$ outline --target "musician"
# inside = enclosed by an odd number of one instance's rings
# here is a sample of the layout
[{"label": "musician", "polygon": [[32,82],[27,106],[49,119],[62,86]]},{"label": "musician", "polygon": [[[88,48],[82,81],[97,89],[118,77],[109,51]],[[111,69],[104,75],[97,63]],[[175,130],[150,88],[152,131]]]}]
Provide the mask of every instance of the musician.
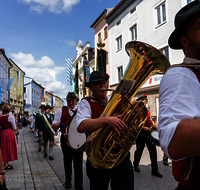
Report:
[{"label": "musician", "polygon": [[[101,90],[103,87],[107,89],[107,82],[110,76],[103,76],[99,71],[95,71],[91,73],[89,81],[84,85],[92,91],[92,95],[93,99],[88,98],[90,97],[83,98],[79,104],[76,118],[77,128],[78,132],[83,133],[90,133],[100,128],[104,127],[109,126],[115,130],[118,135],[120,135],[119,130],[122,134],[127,130],[127,125],[121,120],[116,116],[99,118],[105,107],[96,102],[102,102],[105,104],[107,104],[109,100],[109,96],[106,95],[106,92]],[[120,190],[124,189],[129,190],[134,190],[134,174],[132,166],[130,159],[130,153],[128,153],[124,160],[117,166],[113,169],[97,169],[93,167],[87,158],[86,169],[87,175],[90,181],[90,190],[107,190],[110,182],[111,190]]]},{"label": "musician", "polygon": [[55,115],[55,116],[52,127],[55,129],[61,128],[61,139],[60,137],[61,146],[63,154],[64,167],[65,173],[65,177],[66,181],[64,185],[65,185],[65,188],[70,189],[72,186],[71,182],[72,178],[72,160],[73,160],[75,177],[74,183],[75,181],[75,189],[78,190],[83,190],[83,168],[82,170],[83,164],[83,152],[78,150],[73,149],[68,146],[67,141],[64,135],[66,132],[66,127],[68,127],[73,115],[77,110],[77,106],[75,105],[77,98],[77,96],[73,93],[75,92],[69,92],[66,98],[67,102],[67,106],[58,109]]},{"label": "musician", "polygon": [[[199,141],[200,137],[200,103],[199,99],[200,89],[200,72],[198,67],[175,67],[170,69],[169,69],[163,77],[160,86],[159,93],[160,97],[159,104],[159,132],[160,142],[162,149],[169,158],[172,159],[172,170],[175,180],[179,183],[176,190],[193,190],[200,189],[199,177],[200,167],[200,145]],[[175,17],[175,29],[171,34],[168,41],[169,46],[173,49],[182,49],[185,56],[182,65],[187,64],[200,64],[200,1],[193,1],[178,11]],[[190,174],[186,180],[186,174]],[[194,162],[191,162],[192,158]]]},{"label": "musician", "polygon": [[[135,172],[140,172],[139,165],[140,160],[144,149],[146,143],[146,145],[150,155],[152,171],[151,174],[160,178],[164,177],[163,176],[158,170],[157,157],[157,152],[156,147],[150,140],[150,138],[152,127],[157,130],[159,128],[154,123],[152,120],[151,115],[149,109],[148,112],[148,116],[146,121],[141,131],[136,140],[136,150],[134,156],[134,161],[133,163]],[[137,99],[137,101],[142,100],[142,102],[143,100],[145,107],[148,101],[146,93],[145,95],[141,96]]]},{"label": "musician", "polygon": [[45,105],[42,105],[39,107],[41,111],[36,114],[35,121],[35,129],[38,134],[38,146],[39,144],[38,152],[41,152],[41,146],[42,140],[42,136],[40,136],[40,134],[38,132],[40,118],[41,116],[45,111],[44,112]]},{"label": "musician", "polygon": [[[44,156],[46,159],[47,155],[47,145],[49,140],[49,160],[54,160],[52,153],[53,153],[54,143],[54,137],[49,131],[46,126],[47,124],[47,122],[50,122],[49,123],[51,126],[54,119],[54,115],[50,113],[52,109],[53,108],[49,105],[47,105],[46,107],[45,105],[44,111],[45,109],[45,113],[40,117],[39,124],[39,129],[38,129],[40,137],[41,136],[43,136],[44,144]],[[45,116],[48,121],[45,121],[42,117]],[[56,136],[58,134],[56,129],[54,129],[55,133]]]}]

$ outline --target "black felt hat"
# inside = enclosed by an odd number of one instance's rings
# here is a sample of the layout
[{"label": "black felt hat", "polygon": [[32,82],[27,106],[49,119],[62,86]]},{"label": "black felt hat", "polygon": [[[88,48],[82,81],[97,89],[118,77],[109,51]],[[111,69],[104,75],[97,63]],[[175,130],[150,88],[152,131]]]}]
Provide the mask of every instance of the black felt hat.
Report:
[{"label": "black felt hat", "polygon": [[170,48],[175,49],[182,49],[183,47],[180,41],[180,37],[182,32],[186,29],[186,25],[190,20],[192,16],[198,12],[200,12],[200,1],[193,1],[185,6],[180,10],[178,12],[175,17],[174,23],[175,27],[175,29],[171,34],[168,40],[168,45],[169,43]]},{"label": "black felt hat", "polygon": [[42,104],[39,108],[45,108],[45,105]]},{"label": "black felt hat", "polygon": [[52,110],[54,108],[49,105],[46,105],[44,109],[45,110],[49,108]]},{"label": "black felt hat", "polygon": [[105,77],[101,72],[97,71],[95,71],[91,73],[90,76],[89,81],[84,84],[86,85],[84,86],[89,87],[89,85],[95,82],[102,81],[103,80],[108,81],[108,80],[110,76],[109,76],[107,73]]},{"label": "black felt hat", "polygon": [[137,98],[139,99],[135,100],[138,101],[144,98],[148,99],[147,98],[147,95],[145,94],[143,95]]},{"label": "black felt hat", "polygon": [[67,95],[66,99],[68,100],[72,100],[77,99],[77,97],[74,92],[69,92]]}]

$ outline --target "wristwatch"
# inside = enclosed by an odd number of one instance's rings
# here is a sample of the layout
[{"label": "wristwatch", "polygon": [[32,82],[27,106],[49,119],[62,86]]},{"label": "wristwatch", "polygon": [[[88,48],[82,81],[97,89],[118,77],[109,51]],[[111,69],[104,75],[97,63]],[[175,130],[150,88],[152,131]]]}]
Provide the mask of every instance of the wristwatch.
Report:
[{"label": "wristwatch", "polygon": [[0,171],[0,175],[5,175],[6,171],[5,170],[1,173]]}]

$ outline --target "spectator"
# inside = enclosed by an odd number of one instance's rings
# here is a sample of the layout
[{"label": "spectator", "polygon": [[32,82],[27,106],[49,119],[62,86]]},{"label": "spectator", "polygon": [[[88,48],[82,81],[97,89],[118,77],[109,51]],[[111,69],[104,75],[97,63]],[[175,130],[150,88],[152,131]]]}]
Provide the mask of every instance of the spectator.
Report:
[{"label": "spectator", "polygon": [[18,156],[16,140],[15,136],[13,132],[13,131],[16,132],[17,131],[14,117],[9,115],[10,110],[10,106],[7,104],[5,104],[2,109],[2,115],[0,118],[0,124],[1,128],[0,135],[0,147],[4,164],[4,169],[7,170],[13,169],[13,166],[8,164],[8,162],[16,160],[18,160]]},{"label": "spectator", "polygon": [[5,172],[4,168],[3,163],[1,152],[1,148],[0,151],[0,190],[7,190],[5,182]]}]

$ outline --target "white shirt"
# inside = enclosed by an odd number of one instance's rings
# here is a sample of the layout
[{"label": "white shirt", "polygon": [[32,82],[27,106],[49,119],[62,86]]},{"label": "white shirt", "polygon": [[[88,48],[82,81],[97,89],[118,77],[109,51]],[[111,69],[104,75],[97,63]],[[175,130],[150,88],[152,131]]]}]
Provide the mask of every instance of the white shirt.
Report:
[{"label": "white shirt", "polygon": [[[91,119],[92,115],[91,107],[90,106],[89,102],[85,99],[83,99],[79,104],[76,116],[76,121],[77,129],[78,127],[81,123],[83,120],[87,119]],[[110,98],[109,96],[108,96],[107,97],[108,102]],[[92,100],[91,100],[91,101],[95,102]]]},{"label": "white shirt", "polygon": [[[11,124],[12,126],[13,131],[15,128],[16,130],[16,126],[14,117],[11,115],[9,115],[8,120]],[[2,117],[4,116],[8,116],[6,115],[2,115]]]},{"label": "white shirt", "polygon": [[[183,67],[176,67],[168,70],[166,74],[162,78],[159,89],[159,115],[158,119],[159,133],[159,138],[161,147],[167,156],[171,159],[168,153],[168,147],[171,140],[173,136],[177,126],[181,120],[192,119],[196,117],[200,118],[200,103],[199,99],[200,91],[200,85],[198,80],[195,75],[190,69]],[[184,63],[200,63],[200,61],[185,57],[184,59]]]},{"label": "white shirt", "polygon": [[[55,114],[53,124],[52,122],[52,126],[54,123],[61,123],[62,109],[63,108],[59,108]],[[71,110],[71,109],[69,109],[68,107],[68,109],[70,116],[73,116],[74,112],[72,111]],[[73,110],[76,110],[77,108],[77,106],[75,106],[74,109],[72,109]]]}]

